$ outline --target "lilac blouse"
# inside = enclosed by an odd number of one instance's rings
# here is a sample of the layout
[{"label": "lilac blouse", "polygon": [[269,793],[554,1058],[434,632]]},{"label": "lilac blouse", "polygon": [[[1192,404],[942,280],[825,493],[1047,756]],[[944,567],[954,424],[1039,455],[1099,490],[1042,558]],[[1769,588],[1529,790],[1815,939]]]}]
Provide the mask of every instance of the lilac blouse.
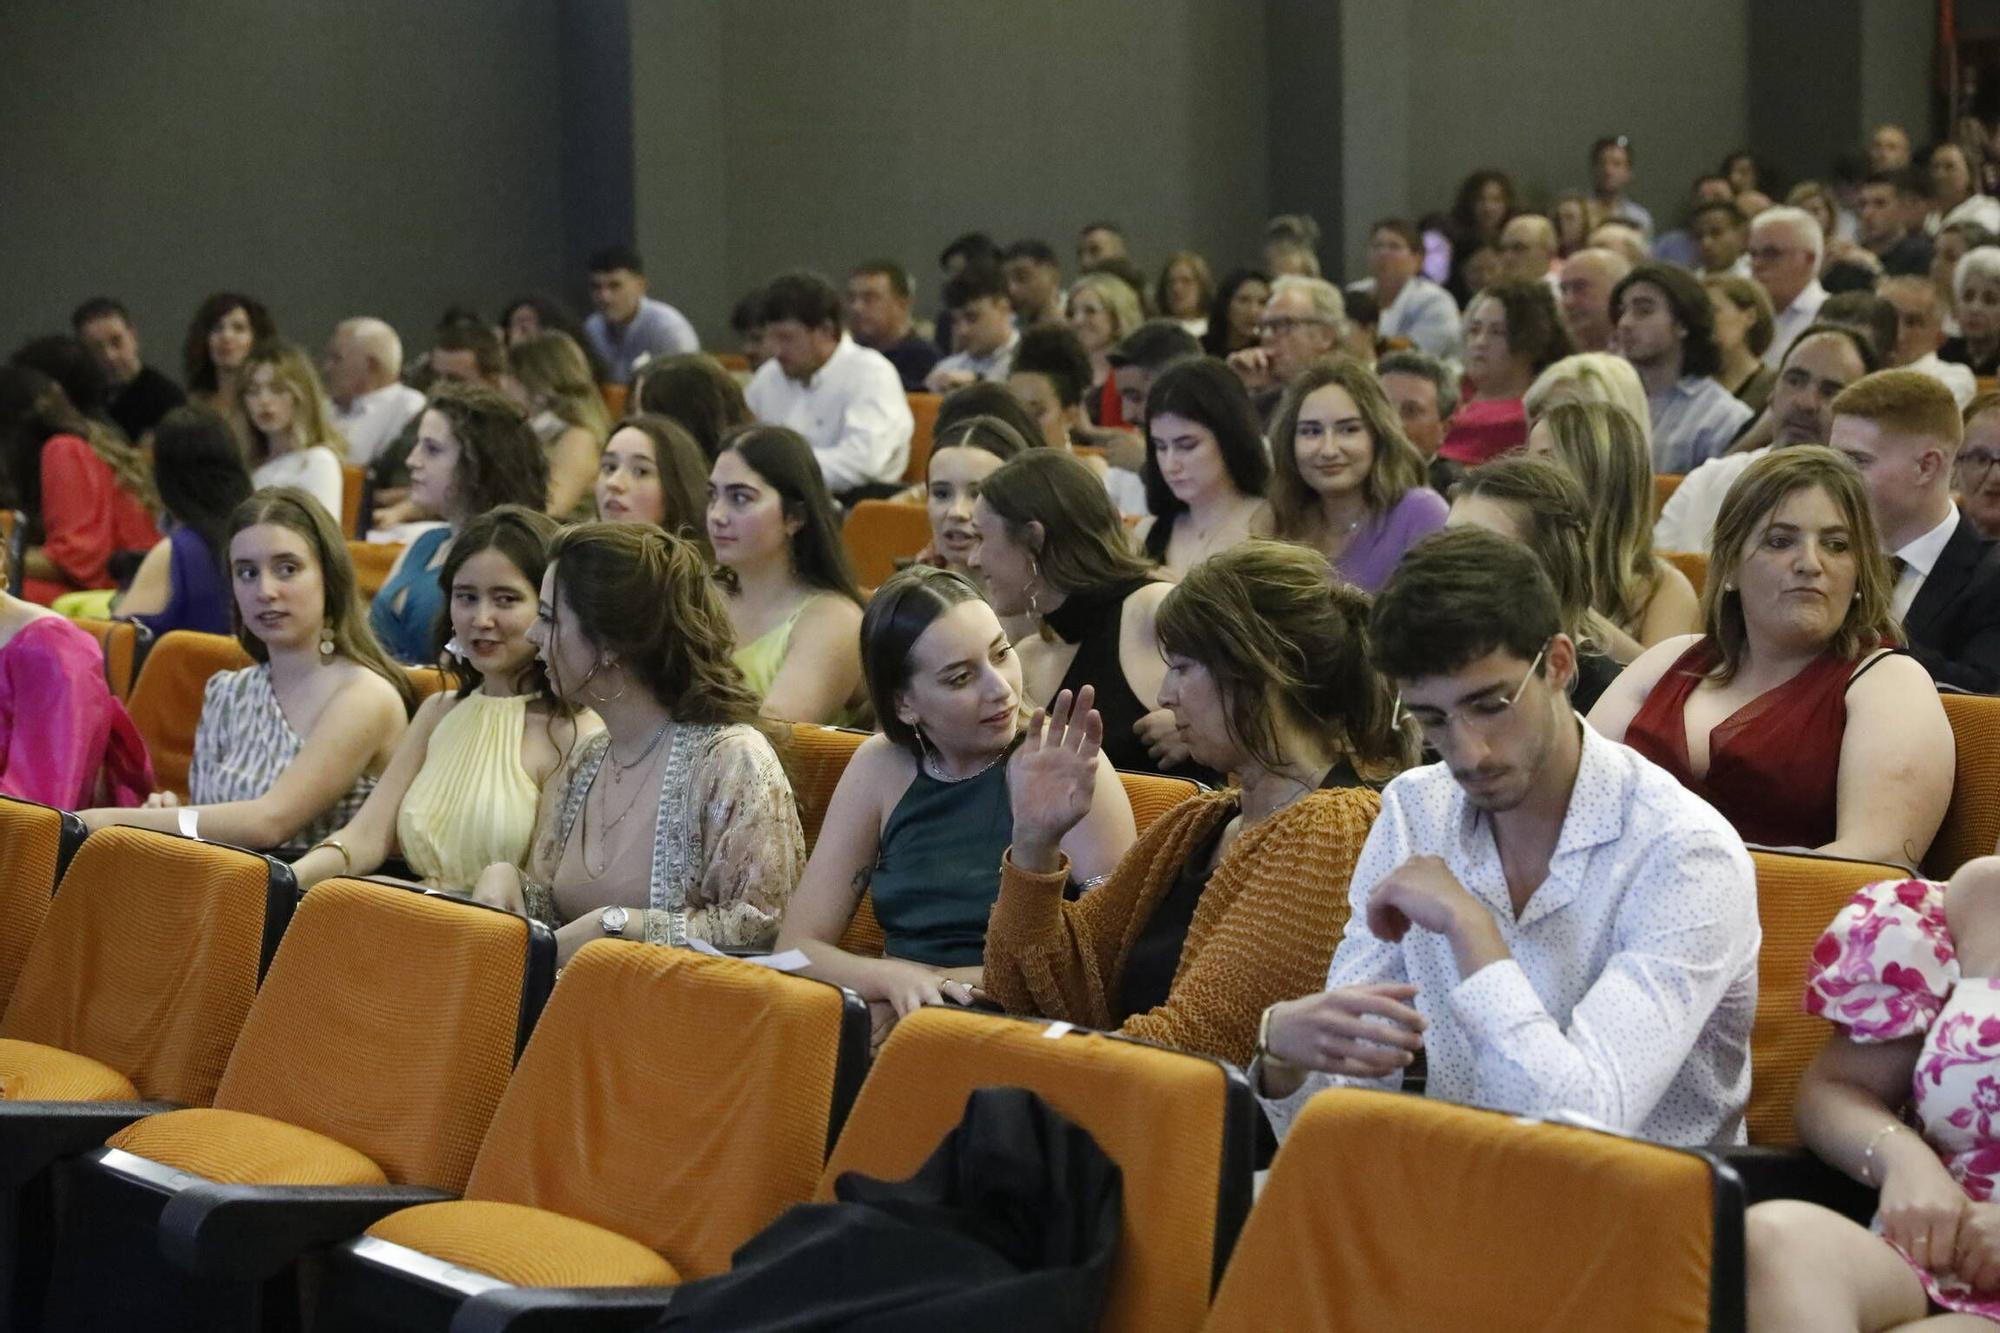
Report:
[{"label": "lilac blouse", "polygon": [[1444,526],[1449,506],[1437,492],[1424,485],[1408,490],[1387,512],[1371,521],[1354,537],[1333,565],[1339,574],[1353,585],[1373,595],[1384,586],[1406,552],[1421,539]]}]

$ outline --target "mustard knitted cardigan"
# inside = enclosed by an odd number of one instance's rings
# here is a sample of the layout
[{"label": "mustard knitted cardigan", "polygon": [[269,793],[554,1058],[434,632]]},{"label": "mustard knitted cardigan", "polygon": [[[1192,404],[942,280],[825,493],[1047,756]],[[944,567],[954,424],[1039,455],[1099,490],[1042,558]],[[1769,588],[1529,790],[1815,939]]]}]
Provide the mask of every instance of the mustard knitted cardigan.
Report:
[{"label": "mustard knitted cardigan", "polygon": [[[1214,869],[1197,905],[1165,1003],[1118,1026],[1121,1034],[1246,1065],[1253,1054],[1259,1017],[1270,1004],[1323,990],[1331,957],[1349,918],[1349,878],[1381,803],[1378,793],[1363,789],[1316,790],[1240,834]],[[1166,891],[1209,834],[1238,812],[1237,792],[1196,794],[1159,818],[1119,862],[1104,883],[1072,903],[1061,896],[1069,865],[1049,874],[1030,874],[1003,860],[1001,887],[989,921],[981,986],[1010,1012],[1039,1015],[1100,1029],[1113,1027],[1109,1001],[1117,995],[1126,958]]]}]

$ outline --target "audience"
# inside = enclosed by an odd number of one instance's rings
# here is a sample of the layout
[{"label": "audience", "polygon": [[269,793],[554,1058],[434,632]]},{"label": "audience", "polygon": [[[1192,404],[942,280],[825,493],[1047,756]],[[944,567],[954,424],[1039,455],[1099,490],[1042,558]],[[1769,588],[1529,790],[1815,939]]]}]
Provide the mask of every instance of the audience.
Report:
[{"label": "audience", "polygon": [[1537,282],[1504,282],[1481,291],[1467,306],[1464,321],[1465,377],[1473,393],[1462,402],[1438,451],[1438,457],[1458,464],[1475,465],[1522,446],[1526,441],[1527,422],[1522,399],[1539,373],[1573,351],[1547,283]]},{"label": "audience", "polygon": [[1718,355],[1717,381],[1751,411],[1753,418],[1765,410],[1777,378],[1776,370],[1761,359],[1774,335],[1774,322],[1768,297],[1761,286],[1744,276],[1710,274],[1703,281],[1710,299],[1714,339]]},{"label": "audience", "polygon": [[732,309],[729,320],[732,333],[736,336],[739,355],[749,373],[754,374],[769,358],[764,336],[763,289],[757,288],[743,294]]},{"label": "audience", "polygon": [[1559,624],[1576,649],[1576,668],[1567,688],[1575,709],[1586,713],[1619,675],[1623,663],[1610,650],[1619,633],[1591,604],[1593,576],[1589,543],[1591,506],[1576,478],[1548,460],[1513,454],[1470,470],[1456,486],[1446,527],[1484,529],[1531,551],[1548,580],[1557,602]]},{"label": "audience", "polygon": [[54,379],[36,370],[12,365],[0,368],[0,456],[12,494],[12,507],[21,511],[25,530],[20,586],[27,601],[46,605],[68,592],[115,588],[114,558],[151,549],[161,537],[151,512],[152,488],[143,457],[111,428],[78,410]]},{"label": "audience", "polygon": [[286,487],[257,492],[238,506],[229,523],[228,544],[238,638],[254,665],[209,677],[196,732],[185,807],[174,792],[155,792],[142,810],[99,808],[81,812],[87,829],[124,824],[296,856],[354,817],[396,750],[415,697],[409,679],[383,652],[365,621],[345,543],[328,512],[302,490]]},{"label": "audience", "polygon": [[1428,466],[1437,454],[1458,405],[1458,386],[1455,378],[1438,359],[1416,351],[1395,351],[1382,357],[1376,367],[1377,379],[1396,412],[1403,435],[1415,447]]},{"label": "audience", "polygon": [[1985,192],[1975,163],[1983,164],[1964,143],[1947,140],[1932,148],[1926,165],[1932,200],[1935,206],[1929,231],[1934,233],[1960,222],[1976,223],[1990,231],[2000,231],[2000,201]]},{"label": "audience", "polygon": [[423,409],[424,394],[402,383],[403,356],[401,342],[394,329],[381,319],[356,316],[337,325],[327,345],[322,362],[326,388],[333,405],[332,427],[346,443],[346,462],[367,469],[398,440]]},{"label": "audience", "polygon": [[802,436],[782,426],[758,425],[727,436],[712,469],[707,490],[706,522],[727,618],[733,630],[732,661],[766,717],[795,722],[845,724],[863,715],[864,692],[856,636],[863,604],[814,453]]},{"label": "audience", "polygon": [[1886,278],[1877,286],[1876,295],[1896,311],[1898,336],[1885,361],[1889,366],[1919,372],[1937,381],[1951,393],[1958,408],[1963,409],[1977,393],[1976,379],[1969,367],[1943,360],[1938,353],[1944,342],[1944,302],[1927,277],[1902,277]]},{"label": "audience", "polygon": [[1635,267],[1652,259],[1644,234],[1636,223],[1628,218],[1614,217],[1601,220],[1592,230],[1587,240],[1588,247],[1609,251],[1621,257],[1626,264]]},{"label": "audience", "polygon": [[301,488],[337,519],[343,516],[344,494],[343,462],[346,443],[332,423],[333,409],[307,354],[293,344],[275,340],[257,344],[241,364],[242,403],[250,427],[248,460],[256,489],[286,486]]},{"label": "audience", "polygon": [[1135,530],[1147,555],[1177,577],[1206,557],[1250,537],[1271,535],[1271,510],[1263,497],[1271,469],[1254,408],[1240,380],[1213,359],[1198,359],[1171,364],[1156,379],[1147,397],[1145,420],[1151,447],[1145,458],[1143,475],[1150,515]]},{"label": "audience", "polygon": [[1586,542],[1589,559],[1589,605],[1610,623],[1607,650],[1622,663],[1635,659],[1641,650],[1672,636],[1693,633],[1700,626],[1699,598],[1685,574],[1654,554],[1652,535],[1654,509],[1652,476],[1642,429],[1629,411],[1605,402],[1558,403],[1539,416],[1529,436],[1528,455],[1547,457],[1572,475],[1591,502]]},{"label": "audience", "polygon": [[804,859],[803,839],[791,788],[758,716],[756,698],[729,660],[730,626],[709,573],[694,546],[656,528],[628,523],[590,523],[564,529],[549,544],[535,622],[528,632],[555,699],[572,711],[595,710],[604,729],[575,746],[550,784],[525,865],[497,860],[479,874],[473,896],[542,921],[556,930],[558,967],[584,944],[610,936],[681,948],[700,940],[720,948],[765,948],[773,943]]},{"label": "audience", "polygon": [[1819,221],[1798,206],[1787,206],[1768,209],[1752,218],[1750,251],[1752,277],[1764,289],[1773,310],[1774,336],[1762,355],[1766,366],[1780,367],[1792,344],[1816,319],[1827,294],[1818,277],[1825,251],[1825,234]]},{"label": "audience", "polygon": [[80,304],[71,315],[71,332],[87,348],[103,375],[107,393],[106,412],[130,441],[141,442],[165,414],[187,401],[183,390],[171,378],[143,362],[137,329],[126,306],[111,297],[94,297]]},{"label": "audience", "polygon": [[421,417],[417,444],[408,456],[411,501],[425,512],[440,515],[444,522],[421,532],[402,550],[371,606],[368,619],[374,635],[394,659],[412,665],[435,662],[434,630],[446,603],[439,576],[456,531],[475,515],[504,503],[542,509],[548,492],[546,456],[520,408],[499,392],[478,384],[440,383],[433,392]]},{"label": "audience", "polygon": [[1079,232],[1076,244],[1076,257],[1079,270],[1083,272],[1095,271],[1111,261],[1128,257],[1127,242],[1122,230],[1117,224],[1109,221],[1096,221],[1086,224]]},{"label": "audience", "polygon": [[1622,356],[1603,353],[1575,353],[1555,363],[1538,375],[1522,400],[1531,427],[1549,409],[1561,403],[1600,403],[1622,409],[1634,424],[1650,461],[1651,446],[1650,417],[1644,387],[1634,366]]},{"label": "audience", "polygon": [[917,558],[920,562],[978,579],[969,568],[980,545],[975,504],[987,479],[1005,462],[1033,447],[1016,428],[996,416],[974,416],[960,419],[938,432],[927,466],[925,500],[932,536],[928,549]]},{"label": "audience", "polygon": [[1498,243],[1500,262],[1499,281],[1513,283],[1547,282],[1553,291],[1559,270],[1557,236],[1553,225],[1547,217],[1532,213],[1521,213],[1510,219],[1503,228]]},{"label": "audience", "polygon": [[1454,298],[1463,303],[1485,287],[1496,274],[1473,282],[1467,270],[1475,256],[1484,253],[1496,255],[1503,225],[1518,212],[1518,195],[1512,180],[1505,172],[1485,167],[1470,173],[1460,184],[1444,227],[1452,253],[1449,287]]},{"label": "audience", "polygon": [[931,392],[945,393],[979,380],[1004,381],[1019,337],[1005,279],[996,268],[982,265],[964,268],[947,281],[944,294],[952,336],[953,353],[941,358],[925,382]]},{"label": "audience", "polygon": [[1061,264],[1054,251],[1045,241],[1030,239],[1012,243],[1001,252],[1001,270],[1012,310],[1017,314],[1023,330],[1047,323],[1060,323],[1065,321],[1065,291]]},{"label": "audience", "polygon": [[1239,268],[1229,272],[1220,283],[1209,311],[1205,333],[1201,335],[1201,348],[1207,354],[1224,360],[1239,351],[1258,346],[1261,339],[1260,323],[1270,296],[1270,278],[1263,271],[1252,268]]},{"label": "audience", "polygon": [[230,518],[255,489],[229,424],[211,408],[185,404],[160,419],[153,436],[153,478],[169,533],[146,553],[128,585],[113,603],[117,618],[135,620],[157,637],[178,629],[223,635],[232,632],[228,538]]},{"label": "audience", "polygon": [[1209,313],[1217,293],[1215,281],[1206,259],[1195,251],[1179,251],[1169,256],[1161,269],[1154,288],[1154,301],[1161,318],[1177,321],[1193,338],[1205,337],[1209,324]]},{"label": "audience", "polygon": [[[1025,447],[1045,447],[1040,422],[1019,395],[1002,383],[979,381],[946,394],[940,403],[933,431],[934,440],[973,417],[988,416],[997,418],[1017,432]],[[913,502],[921,497],[913,493],[905,497]]]},{"label": "audience", "polygon": [[207,297],[199,306],[189,326],[183,345],[183,382],[192,401],[214,407],[235,425],[241,410],[239,372],[253,345],[277,337],[276,325],[266,308],[254,298],[231,292],[218,292]]},{"label": "audience", "polygon": [[1164,670],[1153,622],[1170,588],[1146,561],[1133,553],[1124,528],[1101,489],[1077,460],[1045,450],[1031,450],[1007,462],[984,479],[972,523],[980,538],[970,563],[996,613],[1004,619],[1027,617],[1014,642],[1029,701],[1049,709],[1059,693],[1093,687],[1106,756],[1115,767],[1132,771],[1179,772],[1186,765],[1188,749],[1158,697]]},{"label": "audience", "polygon": [[1819,445],[1772,450],[1752,463],[1730,489],[1717,521],[1702,605],[1704,633],[1664,640],[1625,672],[1590,715],[1594,728],[1654,761],[1718,809],[1748,842],[1870,861],[1917,864],[1941,823],[1953,781],[1952,739],[1931,678],[1920,663],[1895,651],[1891,588],[1862,481],[1848,460]]},{"label": "audience", "polygon": [[1338,351],[1347,326],[1344,302],[1337,287],[1317,277],[1284,274],[1275,280],[1259,326],[1260,345],[1235,352],[1226,360],[1252,394],[1259,422],[1268,421],[1287,383],[1315,359]]},{"label": "audience", "polygon": [[585,355],[593,383],[608,383],[608,370],[580,321],[561,303],[543,295],[528,295],[513,299],[502,310],[496,323],[505,347],[510,349],[542,333],[560,332],[569,336]]},{"label": "audience", "polygon": [[1595,203],[1601,217],[1607,220],[1616,218],[1628,221],[1648,239],[1654,230],[1651,214],[1627,193],[1633,178],[1633,158],[1630,140],[1624,134],[1599,139],[1591,146],[1589,163]]},{"label": "audience", "polygon": [[1423,244],[1416,228],[1405,219],[1391,218],[1375,222],[1370,234],[1367,260],[1370,277],[1349,285],[1349,291],[1364,291],[1373,296],[1380,311],[1378,334],[1382,339],[1401,339],[1419,350],[1443,361],[1456,361],[1460,353],[1460,311],[1448,292],[1422,274]]},{"label": "audience", "polygon": [[[1019,758],[1024,719],[1022,667],[996,617],[969,579],[946,570],[916,566],[893,575],[872,600],[860,632],[870,697],[882,731],[860,744],[841,774],[777,947],[802,950],[811,961],[806,974],[847,987],[871,1003],[878,1042],[894,1021],[926,1005],[969,1002],[980,983],[988,919],[998,892],[1003,854],[1011,840],[1010,771]],[[1090,812],[1062,837],[1075,877],[1085,884],[1110,873],[1135,839],[1131,806],[1109,761],[1095,757]],[[872,958],[848,952],[838,944],[865,891],[885,937],[885,957]],[[1033,452],[1021,458],[1042,457],[1077,469],[1074,460]],[[1103,506],[1102,493],[1085,477],[1083,490]]]},{"label": "audience", "polygon": [[623,420],[613,432],[599,460],[593,495],[597,520],[609,522],[636,522],[654,525],[694,545],[706,559],[712,558],[706,531],[706,492],[710,462],[690,433],[670,417],[642,413]]},{"label": "audience", "polygon": [[1107,271],[1100,270],[1085,274],[1071,287],[1067,300],[1067,320],[1090,359],[1091,377],[1085,399],[1091,424],[1114,427],[1126,425],[1108,357],[1115,345],[1145,320],[1138,292],[1123,280]]},{"label": "audience", "polygon": [[[1077,333],[1064,325],[1040,325],[1022,333],[1007,385],[1036,419],[1040,428],[1038,443],[1063,452],[1072,452],[1073,442],[1096,437],[1084,408],[1092,373],[1091,359]],[[1142,515],[1147,511],[1144,484],[1137,471],[1108,465],[1108,459],[1094,452],[1079,456],[1099,479],[1121,514]]]},{"label": "audience", "polygon": [[[1146,401],[1155,380],[1169,365],[1203,356],[1200,343],[1171,320],[1148,320],[1107,353],[1112,375],[1120,397],[1122,417],[1132,427],[1143,431]],[[1127,430],[1114,436],[1100,434],[1098,439],[1106,449],[1107,458],[1113,465],[1136,473],[1142,468],[1146,445],[1143,436]]]},{"label": "audience", "polygon": [[1238,779],[1230,789],[1191,797],[1158,819],[1101,884],[1074,902],[1063,898],[1072,865],[1059,844],[1093,809],[1099,784],[1101,723],[1088,688],[1037,714],[1010,769],[1011,835],[988,931],[981,987],[1011,1011],[1061,1019],[1243,1064],[1253,1055],[1261,1010],[1320,982],[1346,917],[1348,879],[1380,801],[1372,790],[1415,761],[1414,737],[1397,725],[1394,698],[1367,661],[1367,598],[1333,581],[1308,553],[1275,543],[1252,541],[1192,570],[1160,608],[1159,631],[1169,666],[1162,693],[1198,762]]},{"label": "audience", "polygon": [[1577,658],[1547,577],[1522,546],[1477,529],[1436,534],[1412,552],[1375,604],[1370,655],[1441,760],[1393,780],[1351,878],[1350,914],[1322,991],[1268,1009],[1250,1076],[1280,1134],[1318,1088],[1359,1083],[1396,1088],[1419,1052],[1427,1056],[1426,1096],[1527,1116],[1579,1113],[1618,1132],[1686,1146],[1742,1141],[1759,938],[1753,868],[1737,836],[1715,812],[1645,760],[1583,726],[1565,693]]},{"label": "audience", "polygon": [[1730,199],[1700,204],[1691,215],[1691,225],[1697,249],[1694,263],[1688,266],[1701,278],[1724,275],[1749,278],[1749,221]]},{"label": "audience", "polygon": [[1959,221],[1942,228],[1934,239],[1934,252],[1930,280],[1946,310],[1944,322],[1947,337],[1956,336],[1960,331],[1952,304],[1954,299],[1954,279],[1958,262],[1973,250],[1996,243],[1996,233],[1976,223]]},{"label": "audience", "polygon": [[1832,400],[1851,383],[1879,368],[1879,360],[1868,338],[1844,326],[1819,323],[1797,338],[1782,364],[1764,421],[1769,430],[1769,445],[1735,451],[1703,464],[1685,478],[1663,507],[1654,532],[1654,544],[1659,550],[1706,552],[1723,502],[1734,483],[1757,458],[1792,445],[1824,443],[1830,436]]},{"label": "audience", "polygon": [[1602,352],[1611,350],[1614,328],[1611,299],[1613,290],[1634,267],[1624,255],[1605,249],[1586,247],[1570,255],[1563,263],[1557,285],[1564,326],[1576,351]]},{"label": "audience", "polygon": [[660,359],[649,364],[635,386],[632,397],[634,411],[668,417],[687,430],[710,462],[720,453],[721,439],[732,431],[756,421],[739,382],[710,355],[697,353]]},{"label": "audience", "polygon": [[599,456],[612,429],[610,415],[580,347],[562,332],[552,330],[514,344],[509,354],[512,372],[526,398],[530,426],[545,451],[550,482],[545,511],[558,519],[574,520],[590,518],[593,505],[592,486],[598,470]]},{"label": "audience", "polygon": [[1847,388],[1832,403],[1831,447],[1852,462],[1859,473],[1891,573],[1890,613],[1901,626],[1910,654],[1940,683],[1978,693],[2000,693],[2000,550],[1961,515],[1952,497],[1954,465],[1965,431],[1951,393],[1930,377],[1911,370],[1886,370],[1863,378]]},{"label": "audience", "polygon": [[1307,214],[1282,214],[1269,219],[1264,229],[1263,252],[1263,268],[1275,278],[1293,276],[1319,279],[1323,275],[1317,253],[1321,230],[1316,220]]},{"label": "audience", "polygon": [[1988,246],[1971,250],[1959,261],[1952,278],[1952,306],[1960,328],[1958,336],[1948,339],[1938,351],[1942,359],[1968,366],[1976,376],[1990,377],[2000,373],[2000,247]]},{"label": "audience", "polygon": [[1707,293],[1690,273],[1669,265],[1651,263],[1637,267],[1613,289],[1617,351],[1635,367],[1645,390],[1650,421],[1651,467],[1659,473],[1683,474],[1723,452],[1751,419],[1753,413],[1715,378],[1722,366],[1713,335],[1713,306]]},{"label": "audience", "polygon": [[1448,505],[1425,484],[1426,460],[1403,434],[1379,380],[1363,364],[1343,357],[1317,361],[1292,381],[1271,434],[1273,465],[1269,492],[1275,535],[1317,550],[1344,581],[1370,594],[1380,589],[1410,546],[1444,525]]},{"label": "audience", "polygon": [[1955,461],[1955,486],[1961,511],[1977,532],[1988,538],[2000,538],[2000,411],[2000,394],[1989,391],[1977,396],[1964,410],[1963,444]]},{"label": "audience", "polygon": [[593,313],[585,320],[584,331],[605,365],[611,383],[630,384],[639,366],[649,358],[699,351],[700,341],[691,323],[674,306],[650,297],[643,262],[635,248],[612,244],[591,254],[588,264]]},{"label": "audience", "polygon": [[1926,193],[1922,177],[1905,168],[1877,171],[1862,184],[1857,201],[1857,239],[1879,262],[1881,271],[1888,276],[1927,276],[1932,256],[1932,242],[1922,229],[1923,209],[1917,209],[1916,226],[1910,226],[1913,201],[1922,201]]},{"label": "audience", "polygon": [[849,333],[857,345],[881,353],[894,367],[906,392],[923,392],[925,379],[941,357],[936,345],[919,334],[913,324],[914,283],[906,270],[894,261],[884,259],[865,262],[851,271],[846,280],[845,311]]}]

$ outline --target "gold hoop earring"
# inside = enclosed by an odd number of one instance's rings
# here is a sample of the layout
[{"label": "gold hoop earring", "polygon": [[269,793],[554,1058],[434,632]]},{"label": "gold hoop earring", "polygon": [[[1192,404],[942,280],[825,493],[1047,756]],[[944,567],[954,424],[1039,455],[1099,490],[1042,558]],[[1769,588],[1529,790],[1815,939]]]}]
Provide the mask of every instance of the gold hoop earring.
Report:
[{"label": "gold hoop earring", "polygon": [[[590,696],[594,704],[600,705],[614,702],[622,698],[626,691],[628,683],[621,678],[621,682],[617,692],[608,696],[599,694]],[[604,663],[593,664],[592,669],[580,686],[579,690],[580,694],[597,675],[599,669]]]}]

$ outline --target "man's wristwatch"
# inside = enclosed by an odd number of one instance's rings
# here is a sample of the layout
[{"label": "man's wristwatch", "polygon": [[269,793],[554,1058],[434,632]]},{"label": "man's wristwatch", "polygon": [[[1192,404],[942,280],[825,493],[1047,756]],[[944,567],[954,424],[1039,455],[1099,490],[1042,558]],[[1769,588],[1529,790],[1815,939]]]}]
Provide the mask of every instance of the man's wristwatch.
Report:
[{"label": "man's wristwatch", "polygon": [[622,937],[631,915],[625,907],[615,905],[603,909],[600,915],[600,925],[604,935],[612,937]]}]

